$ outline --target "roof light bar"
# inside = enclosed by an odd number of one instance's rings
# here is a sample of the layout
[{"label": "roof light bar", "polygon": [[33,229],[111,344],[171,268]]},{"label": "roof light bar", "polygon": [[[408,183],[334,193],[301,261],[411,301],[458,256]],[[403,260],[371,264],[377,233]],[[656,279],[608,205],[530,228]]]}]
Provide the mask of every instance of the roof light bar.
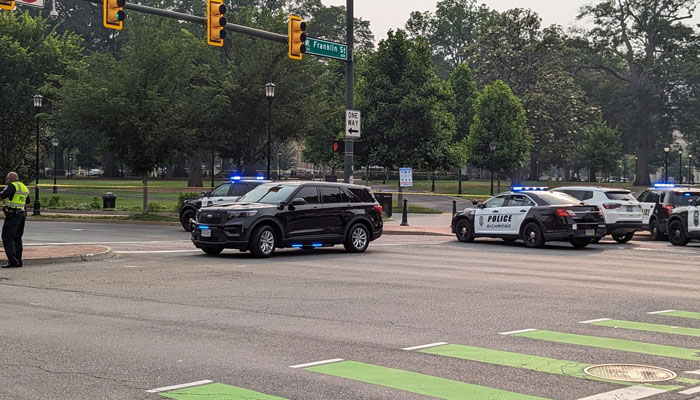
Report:
[{"label": "roof light bar", "polygon": [[232,175],[231,180],[235,181],[239,181],[243,178],[241,176],[235,175],[237,176],[233,176]]},{"label": "roof light bar", "polygon": [[656,188],[674,188],[677,186],[673,183],[664,183],[658,182],[660,183],[654,183],[653,187]]},{"label": "roof light bar", "polygon": [[518,186],[514,186],[510,188],[512,192],[532,191],[546,191],[549,189],[546,187],[530,187]]}]

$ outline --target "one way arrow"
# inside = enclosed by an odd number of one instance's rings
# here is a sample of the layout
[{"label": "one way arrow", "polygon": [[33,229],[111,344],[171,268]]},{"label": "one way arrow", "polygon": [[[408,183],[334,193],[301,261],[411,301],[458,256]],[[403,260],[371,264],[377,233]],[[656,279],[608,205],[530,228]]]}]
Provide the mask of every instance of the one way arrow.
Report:
[{"label": "one way arrow", "polygon": [[352,128],[351,127],[348,131],[348,133],[352,135],[352,134],[360,132],[358,131],[360,130],[355,130]]}]

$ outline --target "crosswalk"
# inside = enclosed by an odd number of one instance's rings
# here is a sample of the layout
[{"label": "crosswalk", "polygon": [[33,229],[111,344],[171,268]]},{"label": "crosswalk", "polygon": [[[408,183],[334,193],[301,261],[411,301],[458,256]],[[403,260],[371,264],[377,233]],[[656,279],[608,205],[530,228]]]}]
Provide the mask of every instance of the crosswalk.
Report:
[{"label": "crosswalk", "polygon": [[[647,321],[634,321],[630,319],[599,318],[571,324],[584,324],[593,330],[594,334],[583,334],[531,328],[500,332],[501,337],[533,343],[545,343],[567,346],[572,354],[581,354],[579,349],[593,349],[617,352],[622,356],[630,354],[652,357],[657,368],[669,374],[658,382],[640,372],[641,379],[604,377],[589,373],[591,369],[600,367],[588,362],[550,357],[522,352],[507,351],[464,344],[440,342],[401,348],[397,347],[397,351],[413,353],[422,357],[435,357],[435,361],[446,360],[483,364],[491,367],[566,378],[564,385],[572,386],[572,382],[580,382],[577,393],[586,391],[586,382],[601,382],[616,388],[604,392],[588,394],[576,400],[625,400],[652,399],[656,396],[672,393],[674,398],[692,400],[700,393],[700,368],[690,368],[684,371],[673,371],[671,367],[679,364],[700,367],[700,345],[698,324],[700,313],[693,311],[665,310],[647,312]],[[469,376],[457,378],[420,373],[415,363],[400,369],[391,364],[373,363],[337,358],[289,366],[300,373],[323,375],[339,379],[338,386],[345,380],[438,399],[514,400],[561,399],[560,392],[549,391],[536,385],[519,390],[497,385],[487,386],[470,381]],[[148,391],[163,397],[180,400],[200,399],[261,400],[286,399],[278,396],[284,392],[283,388],[260,391],[209,381],[200,381]],[[606,336],[612,329],[633,333],[634,340]],[[692,347],[675,346],[672,338],[691,338]],[[623,365],[618,368],[648,368],[643,366]]]}]

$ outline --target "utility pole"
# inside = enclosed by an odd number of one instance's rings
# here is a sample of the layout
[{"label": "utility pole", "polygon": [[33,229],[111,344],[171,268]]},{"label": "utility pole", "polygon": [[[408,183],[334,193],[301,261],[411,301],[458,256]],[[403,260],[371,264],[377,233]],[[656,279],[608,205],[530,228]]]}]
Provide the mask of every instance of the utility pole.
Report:
[{"label": "utility pole", "polygon": [[[350,110],[354,109],[354,24],[354,0],[346,0],[347,21],[346,34],[347,34],[346,41],[348,54],[346,64],[346,110]],[[352,178],[353,172],[354,140],[348,137],[346,131],[345,143],[344,172],[344,183],[350,183]]]}]

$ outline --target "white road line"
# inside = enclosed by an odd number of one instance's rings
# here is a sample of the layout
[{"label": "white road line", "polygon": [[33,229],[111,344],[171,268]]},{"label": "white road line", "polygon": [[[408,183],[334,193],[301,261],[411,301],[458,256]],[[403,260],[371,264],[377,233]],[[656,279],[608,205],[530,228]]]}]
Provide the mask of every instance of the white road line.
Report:
[{"label": "white road line", "polygon": [[611,391],[579,399],[577,400],[634,400],[648,397],[667,392],[667,390],[642,386],[632,386],[625,388]]},{"label": "white road line", "polygon": [[693,394],[700,393],[700,386],[693,388],[678,392],[681,394],[685,394],[688,395]]},{"label": "white road line", "polygon": [[146,390],[147,393],[155,393],[162,392],[179,389],[203,385],[211,383],[213,383],[213,381],[209,380],[202,380],[200,381],[171,386],[158,388],[149,390]]},{"label": "white road line", "polygon": [[660,311],[649,312],[646,314],[655,315],[653,314],[658,314],[674,312],[677,310],[664,310]]},{"label": "white road line", "polygon": [[440,346],[449,344],[446,342],[438,342],[434,343],[416,346],[404,348],[401,349],[403,350],[409,351],[423,349]]},{"label": "white road line", "polygon": [[537,329],[522,329],[524,330],[519,330],[515,331],[505,332],[499,333],[499,335],[510,335],[514,334],[530,332],[537,331]]},{"label": "white road line", "polygon": [[700,375],[700,369],[699,370],[689,371],[684,372],[690,374],[695,374]]},{"label": "white road line", "polygon": [[303,368],[320,365],[333,363],[343,361],[345,360],[338,358],[336,359],[332,359],[314,362],[303,364],[301,364],[290,366],[290,368]]},{"label": "white road line", "polygon": [[196,249],[191,249],[189,250],[154,250],[132,251],[114,251],[114,253],[119,254],[148,254],[169,253],[180,253],[195,252],[199,252],[202,250]]},{"label": "white road line", "polygon": [[599,318],[601,319],[597,319],[585,321],[578,322],[580,323],[583,324],[588,324],[598,322],[609,321],[612,319],[610,318]]}]

